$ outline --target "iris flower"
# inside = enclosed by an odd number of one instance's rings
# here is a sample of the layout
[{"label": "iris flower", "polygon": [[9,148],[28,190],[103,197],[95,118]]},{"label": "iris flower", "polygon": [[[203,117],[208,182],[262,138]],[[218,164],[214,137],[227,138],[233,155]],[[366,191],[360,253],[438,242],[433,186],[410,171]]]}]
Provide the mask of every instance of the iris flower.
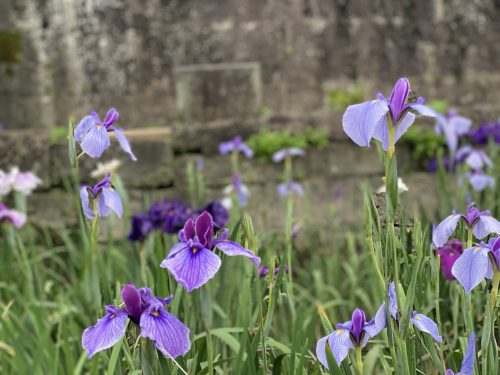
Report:
[{"label": "iris flower", "polygon": [[436,117],[436,112],[423,104],[425,99],[420,97],[414,102],[409,103],[410,84],[407,78],[400,78],[396,83],[389,98],[385,98],[383,94],[378,93],[375,100],[349,106],[344,114],[342,122],[344,131],[357,145],[364,147],[368,147],[372,138],[382,142],[383,149],[387,151],[389,147],[389,126],[395,128],[395,142],[405,133],[415,120],[416,116],[413,112],[430,117]]},{"label": "iris flower", "polygon": [[297,147],[292,147],[290,148],[282,149],[276,152],[272,155],[272,158],[273,162],[278,163],[282,161],[288,157],[299,156],[305,156],[306,154],[305,150],[302,149]]},{"label": "iris flower", "polygon": [[225,228],[220,235],[213,239],[213,231],[214,225],[212,217],[208,212],[204,212],[195,219],[188,219],[183,228],[178,235],[180,242],[173,246],[168,255],[163,261],[160,266],[167,269],[172,274],[176,281],[185,287],[188,293],[200,287],[210,279],[214,277],[221,265],[221,260],[219,256],[214,253],[215,247],[228,256],[243,256],[249,258],[256,266],[260,265],[261,259],[253,254],[254,253],[235,242],[228,240],[229,231]]},{"label": "iris flower", "polygon": [[494,265],[497,272],[500,270],[500,237],[489,240],[487,244],[483,242],[471,248],[465,249],[462,255],[457,259],[452,268],[452,273],[463,287],[466,292],[470,293],[472,289],[482,282],[485,278],[490,279],[493,277]]},{"label": "iris flower", "polygon": [[253,158],[253,151],[247,144],[243,142],[241,136],[236,136],[231,140],[226,142],[222,142],[219,146],[219,154],[224,155],[234,152],[240,152],[244,154],[248,158]]},{"label": "iris flower", "polygon": [[26,196],[31,194],[33,190],[34,190],[42,183],[41,179],[31,172],[20,172],[19,168],[14,167],[7,173],[0,170],[0,196],[7,195],[12,191],[16,191],[21,193]]},{"label": "iris flower", "polygon": [[190,330],[174,316],[165,310],[165,306],[171,302],[172,297],[164,298],[154,297],[150,288],[137,288],[130,283],[122,287],[121,296],[125,307],[121,308],[111,305],[105,307],[106,315],[97,321],[96,325],[89,327],[83,331],[82,340],[82,345],[90,359],[97,352],[110,348],[120,341],[125,334],[128,318],[135,324],[139,325],[141,336],[150,339],[155,342],[155,346],[165,357],[174,358],[188,352],[190,348],[189,334]]},{"label": "iris flower", "polygon": [[328,335],[318,340],[316,348],[316,354],[321,364],[328,368],[326,352],[326,343],[327,343],[338,365],[347,357],[349,350],[359,347],[364,348],[370,339],[382,331],[386,326],[386,322],[385,303],[383,303],[377,312],[375,317],[368,321],[366,321],[365,313],[361,309],[357,308],[353,311],[351,320],[344,323],[337,324],[337,329]]},{"label": "iris flower", "polygon": [[[430,334],[436,342],[441,343],[442,339],[438,332],[438,328],[436,324],[433,320],[422,314],[421,314],[414,310],[411,314],[410,319],[414,327],[423,332]],[[391,315],[398,324],[399,322],[399,314],[398,309],[394,282],[391,282],[389,286],[388,292],[389,298],[389,310]]]},{"label": "iris flower", "polygon": [[118,119],[119,113],[113,108],[108,111],[104,121],[101,121],[98,114],[94,112],[90,115],[83,118],[76,127],[74,133],[74,140],[79,143],[83,152],[93,158],[99,158],[110,145],[110,141],[108,133],[114,132],[121,148],[130,156],[132,160],[136,161],[137,159],[133,153],[130,145],[122,129],[114,126],[114,125]]},{"label": "iris flower", "polygon": [[463,177],[467,178],[470,184],[475,191],[481,192],[487,188],[492,188],[496,186],[496,182],[494,177],[484,173],[482,170],[473,170],[475,171],[465,173]]},{"label": "iris flower", "polygon": [[304,190],[302,184],[299,183],[294,181],[289,181],[284,183],[278,184],[277,189],[278,194],[282,197],[285,197],[291,194],[294,194],[299,196],[303,196],[304,194]]},{"label": "iris flower", "polygon": [[236,193],[238,201],[240,207],[246,207],[248,204],[250,193],[249,188],[243,183],[240,175],[236,173],[232,177],[231,184],[224,188],[223,193],[226,197],[222,200],[223,205],[226,209],[230,209],[232,206],[232,200],[230,196],[231,194]]},{"label": "iris flower", "polygon": [[114,188],[110,181],[111,177],[109,172],[102,181],[97,183],[94,187],[86,186],[82,186],[80,189],[80,195],[84,214],[90,219],[94,219],[95,213],[90,207],[90,197],[93,200],[97,200],[97,214],[101,217],[107,217],[114,211],[120,219],[124,211],[123,210],[121,199],[119,195]]},{"label": "iris flower", "polygon": [[470,203],[465,214],[459,213],[453,210],[451,215],[447,217],[437,226],[433,229],[432,238],[432,242],[435,247],[442,247],[448,240],[455,231],[459,221],[463,220],[469,230],[473,229],[473,234],[477,239],[481,239],[490,234],[500,234],[500,222],[496,219],[492,217],[490,211],[480,211]]},{"label": "iris flower", "polygon": [[469,166],[473,170],[480,170],[486,167],[494,167],[494,164],[485,152],[481,150],[475,149],[471,145],[467,145],[460,148],[457,152],[455,158],[458,163],[463,162]]},{"label": "iris flower", "polygon": [[25,224],[26,220],[26,214],[23,213],[13,209],[8,208],[7,206],[0,202],[0,222],[5,221],[7,221],[14,225],[15,227],[19,229],[20,228]]},{"label": "iris flower", "polygon": [[462,362],[460,371],[458,373],[454,373],[450,368],[445,373],[445,375],[474,375],[475,347],[475,334],[473,331],[470,336],[464,357]]},{"label": "iris flower", "polygon": [[440,266],[444,276],[449,280],[456,280],[451,271],[454,264],[456,260],[460,257],[463,252],[463,247],[462,242],[456,239],[453,239],[437,250],[436,251],[437,254],[440,255]]},{"label": "iris flower", "polygon": [[457,149],[458,144],[460,137],[461,137],[468,133],[472,125],[472,121],[465,117],[459,116],[456,111],[449,111],[445,116],[441,115],[437,115],[437,121],[435,126],[435,130],[437,134],[444,134],[448,148],[453,154]]}]

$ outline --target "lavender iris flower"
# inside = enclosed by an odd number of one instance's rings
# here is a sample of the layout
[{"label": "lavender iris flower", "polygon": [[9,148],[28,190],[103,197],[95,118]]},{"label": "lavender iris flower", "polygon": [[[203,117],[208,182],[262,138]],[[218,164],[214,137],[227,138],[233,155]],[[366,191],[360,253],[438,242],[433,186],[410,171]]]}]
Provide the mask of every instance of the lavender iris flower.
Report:
[{"label": "lavender iris flower", "polygon": [[475,149],[471,145],[467,145],[460,148],[457,152],[455,158],[458,163],[464,162],[466,164],[473,170],[480,170],[486,167],[493,167],[494,164],[485,152],[481,150]]},{"label": "lavender iris flower", "polygon": [[[423,332],[430,334],[436,342],[441,343],[442,339],[439,333],[438,328],[436,324],[433,320],[422,314],[421,314],[414,310],[411,314],[410,320],[414,327]],[[398,312],[396,295],[394,282],[390,282],[388,291],[389,301],[389,310],[391,315],[399,325],[399,312]]]},{"label": "lavender iris flower", "polygon": [[132,160],[136,161],[137,159],[133,153],[130,145],[122,129],[114,126],[114,125],[118,119],[119,113],[113,108],[108,111],[103,123],[96,112],[94,112],[90,115],[83,118],[78,124],[75,129],[74,136],[75,141],[79,143],[83,152],[93,158],[99,158],[110,145],[108,132],[114,132],[121,148],[130,156]]},{"label": "lavender iris flower", "polygon": [[449,241],[446,245],[436,250],[436,252],[440,257],[440,266],[443,273],[444,277],[449,280],[456,280],[451,271],[454,264],[456,260],[460,257],[463,252],[463,247],[462,242],[456,239],[454,239]]},{"label": "lavender iris flower", "polygon": [[463,287],[466,292],[470,293],[472,289],[479,284],[486,278],[491,279],[493,275],[494,267],[496,271],[500,270],[500,237],[490,239],[487,244],[483,242],[471,248],[465,249],[463,253],[456,261],[452,268],[452,273]]},{"label": "lavender iris flower", "polygon": [[189,334],[190,330],[180,321],[164,309],[171,302],[172,297],[164,298],[154,297],[150,288],[137,288],[131,284],[127,284],[122,288],[121,295],[124,305],[123,309],[109,304],[105,307],[106,315],[97,321],[96,325],[89,327],[83,331],[82,340],[82,345],[90,359],[96,353],[114,346],[125,335],[128,319],[139,326],[142,337],[148,338],[155,342],[155,346],[165,357],[174,358],[188,352],[190,348]]},{"label": "lavender iris flower", "polygon": [[248,158],[253,158],[253,151],[247,144],[243,142],[241,136],[236,136],[231,140],[226,142],[222,142],[219,146],[219,154],[224,155],[234,152],[240,152],[244,154]]},{"label": "lavender iris flower", "polygon": [[299,156],[305,156],[306,154],[305,150],[302,149],[297,147],[292,147],[290,148],[282,149],[276,152],[272,155],[272,158],[273,162],[278,163],[282,162],[282,161],[288,157]]},{"label": "lavender iris flower", "polygon": [[90,197],[94,200],[98,199],[97,206],[97,212],[99,217],[107,217],[114,211],[120,219],[124,211],[123,210],[121,199],[119,195],[114,188],[110,181],[111,177],[109,172],[104,179],[96,184],[94,187],[86,186],[82,186],[80,189],[80,195],[82,203],[82,208],[85,215],[90,219],[94,219],[95,213],[90,207]]},{"label": "lavender iris flower", "polygon": [[375,317],[368,321],[366,321],[365,313],[361,309],[357,308],[353,311],[351,320],[344,323],[337,324],[337,329],[328,335],[318,340],[316,348],[316,354],[321,364],[328,368],[326,352],[326,343],[328,342],[329,347],[338,365],[347,357],[349,350],[358,347],[364,348],[370,339],[382,331],[387,326],[385,308],[385,303],[383,303],[377,312]]},{"label": "lavender iris flower", "polygon": [[435,247],[442,247],[448,240],[455,231],[459,221],[463,219],[469,230],[473,229],[473,235],[478,239],[482,239],[490,234],[500,234],[500,222],[496,219],[492,217],[490,211],[479,211],[472,202],[467,208],[467,212],[464,214],[458,213],[453,209],[452,214],[447,217],[437,226],[433,229],[432,238],[432,242]]},{"label": "lavender iris flower", "polygon": [[20,172],[19,168],[13,167],[8,173],[4,173],[4,172],[0,170],[0,196],[6,195],[12,191],[16,191],[26,196],[30,195],[42,182],[41,179],[31,172]]},{"label": "lavender iris flower", "polygon": [[475,171],[465,173],[464,176],[469,182],[473,189],[477,192],[481,192],[487,188],[492,188],[496,186],[496,182],[494,177],[484,173],[482,170],[473,170]]},{"label": "lavender iris flower", "polygon": [[178,236],[180,241],[172,247],[169,254],[163,261],[160,266],[167,269],[174,276],[175,280],[186,288],[189,293],[198,288],[214,277],[221,265],[221,258],[212,251],[216,248],[229,256],[243,256],[249,258],[257,267],[260,263],[260,258],[254,255],[254,253],[235,242],[227,240],[229,232],[226,228],[218,237],[213,238],[213,218],[208,212],[204,212],[194,220],[189,219],[185,224],[183,229],[179,232]]},{"label": "lavender iris flower", "polygon": [[500,144],[500,122],[487,122],[482,124],[478,127],[469,131],[467,135],[470,139],[471,143],[475,145],[486,145],[489,143],[489,139],[492,139],[496,144]]},{"label": "lavender iris flower", "polygon": [[458,115],[456,111],[449,111],[446,116],[438,115],[437,120],[435,127],[436,134],[444,134],[448,148],[453,154],[456,151],[460,137],[464,136],[470,129],[472,125],[472,121],[469,119]]},{"label": "lavender iris flower", "polygon": [[437,113],[432,109],[423,104],[426,99],[419,97],[414,103],[408,103],[408,99],[410,91],[410,85],[408,79],[404,78],[400,78],[396,83],[389,98],[385,98],[383,94],[378,93],[375,100],[349,106],[344,114],[342,122],[344,131],[357,145],[364,147],[368,147],[372,138],[382,142],[383,150],[388,150],[389,144],[388,126],[395,128],[395,142],[405,133],[415,120],[416,116],[412,111],[424,116],[432,117],[436,117]]},{"label": "lavender iris flower", "polygon": [[474,375],[475,347],[475,334],[473,331],[470,336],[464,357],[462,362],[460,371],[458,373],[454,373],[450,368],[445,373],[445,375]]},{"label": "lavender iris flower", "polygon": [[278,194],[282,197],[285,197],[291,194],[295,194],[299,196],[303,196],[304,194],[304,190],[302,184],[299,183],[294,181],[289,181],[284,183],[278,184],[277,189]]},{"label": "lavender iris flower", "polygon": [[25,224],[26,220],[26,214],[23,213],[13,209],[8,208],[7,206],[0,202],[0,223],[3,221],[7,221],[14,225],[18,230],[20,228]]}]

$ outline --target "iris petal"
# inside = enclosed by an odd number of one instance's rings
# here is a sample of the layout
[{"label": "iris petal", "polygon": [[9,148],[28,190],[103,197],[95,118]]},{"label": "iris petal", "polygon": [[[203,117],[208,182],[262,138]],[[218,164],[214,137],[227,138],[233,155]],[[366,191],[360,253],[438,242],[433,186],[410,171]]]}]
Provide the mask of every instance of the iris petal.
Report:
[{"label": "iris petal", "polygon": [[432,238],[432,242],[435,247],[441,247],[446,244],[446,243],[455,230],[462,215],[458,214],[452,214],[445,218],[438,226],[433,229]]},{"label": "iris petal", "polygon": [[452,268],[452,273],[464,288],[467,293],[470,293],[472,289],[478,285],[486,276],[488,272],[488,267],[490,263],[488,255],[488,249],[481,247],[473,247],[465,250],[463,254],[456,260]]},{"label": "iris petal", "polygon": [[216,243],[216,247],[225,254],[229,256],[243,256],[249,258],[257,267],[261,262],[261,258],[255,255],[252,251],[245,248],[238,243],[231,241],[223,241]]},{"label": "iris petal", "polygon": [[92,158],[99,158],[103,153],[110,145],[110,141],[105,127],[99,125],[90,127],[80,144],[82,150]]},{"label": "iris petal", "polygon": [[93,219],[95,214],[94,214],[93,210],[90,209],[89,204],[89,194],[87,188],[88,187],[81,187],[80,190],[80,195],[82,207],[84,213],[87,218],[92,220]]},{"label": "iris petal", "polygon": [[462,362],[460,371],[460,375],[473,375],[474,371],[475,349],[475,334],[476,333],[472,332],[469,338],[469,339],[466,351]]},{"label": "iris petal", "polygon": [[411,317],[411,320],[414,326],[421,331],[430,334],[436,342],[441,343],[442,339],[438,332],[438,328],[436,324],[433,320],[422,314],[420,314],[414,311]]},{"label": "iris petal", "polygon": [[94,116],[90,115],[85,117],[79,122],[74,131],[74,138],[76,142],[81,142],[92,126],[97,126],[96,121]]},{"label": "iris petal", "polygon": [[474,236],[479,239],[483,239],[485,237],[490,234],[500,234],[500,222],[496,218],[489,216],[483,215],[480,216],[478,221],[475,225],[473,231]]},{"label": "iris petal", "polygon": [[133,161],[137,161],[137,159],[133,152],[132,152],[130,144],[122,129],[118,128],[115,128],[115,134],[120,146],[130,157]]},{"label": "iris petal", "polygon": [[338,365],[340,366],[341,362],[347,357],[349,350],[354,348],[353,344],[351,340],[349,330],[340,328],[335,331],[329,335],[328,342],[334,357]]},{"label": "iris petal", "polygon": [[343,116],[343,120],[342,120],[344,132],[358,145],[364,147],[368,147],[373,136],[377,128],[385,123],[385,117],[389,109],[387,103],[383,101],[377,100],[349,106]]},{"label": "iris petal", "polygon": [[[407,113],[399,122],[396,128],[395,137],[394,142],[396,142],[409,128],[413,123],[416,117],[413,113]],[[389,146],[388,133],[387,122],[385,121],[379,124],[373,134],[373,138],[381,142],[383,149],[387,151]]]},{"label": "iris petal", "polygon": [[316,347],[316,354],[320,363],[326,368],[328,369],[328,363],[326,355],[326,344],[330,336],[331,335],[327,335],[318,340]]}]

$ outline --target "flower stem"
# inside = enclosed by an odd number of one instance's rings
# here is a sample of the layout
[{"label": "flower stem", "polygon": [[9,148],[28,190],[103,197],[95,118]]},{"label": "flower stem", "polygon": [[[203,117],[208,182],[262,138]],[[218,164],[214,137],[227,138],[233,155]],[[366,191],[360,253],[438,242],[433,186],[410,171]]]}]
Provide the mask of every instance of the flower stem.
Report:
[{"label": "flower stem", "polygon": [[357,345],[355,349],[356,361],[357,373],[358,375],[362,375],[363,373],[363,364],[362,359],[361,346],[359,345]]},{"label": "flower stem", "polygon": [[[471,294],[464,291],[463,308],[463,312],[466,328],[468,332],[472,332],[474,328],[472,309],[471,296]],[[468,228],[467,243],[467,248],[471,248],[472,247],[472,243],[473,237],[472,228]]]},{"label": "flower stem", "polygon": [[498,291],[500,283],[500,270],[496,269],[496,266],[495,268],[494,275],[492,285],[492,289],[490,294],[489,303],[489,308],[491,313],[491,317],[495,315],[493,314],[496,304],[497,297],[498,295]]},{"label": "flower stem", "polygon": [[388,125],[388,139],[389,143],[388,147],[387,154],[389,160],[391,159],[395,151],[395,137],[396,127],[389,124]]}]

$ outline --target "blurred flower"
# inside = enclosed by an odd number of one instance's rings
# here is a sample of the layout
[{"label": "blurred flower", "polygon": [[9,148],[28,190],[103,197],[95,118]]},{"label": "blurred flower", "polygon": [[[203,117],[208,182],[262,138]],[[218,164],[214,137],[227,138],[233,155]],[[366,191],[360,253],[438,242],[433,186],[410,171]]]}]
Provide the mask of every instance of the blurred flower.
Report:
[{"label": "blurred flower", "polygon": [[326,353],[326,343],[327,343],[338,365],[347,357],[349,350],[359,347],[364,348],[370,339],[382,331],[386,326],[386,319],[385,304],[384,302],[377,312],[374,318],[366,322],[365,312],[357,307],[353,312],[351,320],[344,323],[337,324],[337,329],[328,335],[318,340],[316,348],[316,352],[318,359],[322,365],[328,368],[328,363]]},{"label": "blurred flower", "polygon": [[204,169],[204,159],[201,157],[197,157],[195,165],[196,165],[196,169],[198,172],[202,172]]},{"label": "blurred flower", "polygon": [[336,184],[333,193],[333,201],[335,202],[339,202],[342,198],[343,194],[343,190],[341,186],[342,185]]},{"label": "blurred flower", "polygon": [[89,207],[91,197],[94,201],[98,199],[97,206],[97,213],[99,217],[107,217],[114,211],[120,219],[124,211],[123,210],[121,199],[119,195],[114,188],[110,181],[111,177],[109,172],[106,177],[95,185],[94,187],[86,186],[81,186],[80,190],[80,194],[83,212],[89,219],[93,219],[95,215],[95,211]]},{"label": "blurred flower", "polygon": [[465,249],[462,255],[457,259],[452,268],[452,273],[463,287],[466,292],[470,293],[472,289],[482,282],[485,278],[492,279],[493,275],[493,265],[496,270],[500,270],[500,237],[490,239],[487,244],[483,242],[471,248]]},{"label": "blurred flower", "polygon": [[440,257],[440,266],[444,276],[449,280],[456,280],[451,271],[453,265],[463,252],[463,246],[460,240],[454,239],[449,241],[446,245],[436,250],[436,252]]},{"label": "blurred flower", "polygon": [[247,144],[243,142],[241,136],[236,136],[231,140],[226,142],[222,142],[219,146],[219,154],[224,155],[234,152],[240,152],[244,154],[247,158],[251,158],[253,155],[253,151]]},{"label": "blurred flower", "polygon": [[395,142],[405,133],[415,120],[416,116],[412,111],[424,116],[436,117],[437,113],[432,109],[424,105],[424,98],[419,97],[415,102],[410,103],[408,99],[410,91],[410,85],[408,79],[404,78],[400,78],[396,83],[389,98],[385,98],[382,93],[377,94],[376,99],[359,104],[352,105],[347,108],[342,120],[344,132],[351,138],[353,142],[362,147],[368,147],[372,138],[382,142],[383,149],[387,150],[389,146],[388,126],[395,128]]},{"label": "blurred flower", "polygon": [[129,143],[121,128],[114,127],[119,115],[116,109],[112,108],[108,112],[103,122],[102,123],[98,115],[95,111],[90,115],[85,117],[79,122],[74,131],[74,140],[79,143],[83,152],[93,158],[99,158],[110,145],[108,132],[114,132],[121,148],[130,156],[132,160],[136,161],[137,159],[131,150],[130,144]]},{"label": "blurred flower", "polygon": [[486,174],[481,170],[476,170],[469,172],[465,172],[464,177],[468,179],[469,182],[475,191],[480,192],[484,190],[489,187],[491,188],[495,187],[496,182],[494,177]]},{"label": "blurred flower", "polygon": [[41,179],[31,172],[20,172],[19,167],[14,167],[7,173],[0,170],[0,196],[6,195],[12,191],[17,191],[25,195],[29,195],[42,183]]},{"label": "blurred flower", "polygon": [[[403,181],[402,178],[398,178],[398,194],[409,191],[409,190],[407,186]],[[384,181],[384,185],[380,186],[378,190],[377,189],[377,194],[384,193],[386,192],[385,180],[385,176],[381,179]]]},{"label": "blurred flower", "polygon": [[463,359],[461,366],[460,372],[455,374],[450,368],[445,373],[445,375],[474,375],[475,347],[475,334],[473,331],[470,335],[467,347]]},{"label": "blurred flower", "polygon": [[[455,168],[455,164],[453,163],[451,158],[448,155],[443,158],[443,162],[444,168],[447,171],[454,172]],[[430,172],[436,172],[438,168],[438,162],[436,158],[432,158],[434,159],[431,159],[427,166],[427,170]]]},{"label": "blurred flower", "polygon": [[218,237],[213,238],[213,220],[211,216],[208,212],[204,212],[195,219],[189,219],[179,233],[179,242],[171,248],[170,252],[160,265],[163,268],[167,268],[169,272],[173,275],[176,281],[185,287],[188,292],[198,288],[214,277],[221,265],[221,259],[212,251],[216,248],[228,256],[243,256],[249,258],[256,266],[260,266],[260,258],[254,255],[254,253],[235,242],[227,240],[229,232],[226,228]]},{"label": "blurred flower", "polygon": [[148,215],[142,213],[132,216],[131,223],[131,229],[128,238],[131,241],[143,241],[153,229],[153,226],[150,219]]},{"label": "blurred flower", "polygon": [[289,182],[282,183],[277,185],[277,191],[278,193],[281,197],[285,197],[291,194],[294,194],[299,196],[303,196],[304,194],[304,190],[302,184],[299,183],[294,181],[287,181]]},{"label": "blurred flower", "polygon": [[500,122],[499,121],[495,122],[488,122],[481,124],[478,128],[472,129],[466,134],[470,139],[471,143],[475,145],[481,145],[485,146],[489,143],[489,139],[492,139],[496,144],[500,144]]},{"label": "blurred flower", "polygon": [[218,230],[224,227],[227,223],[229,219],[229,214],[225,207],[218,200],[214,200],[206,205],[203,209],[197,213],[203,213],[201,212],[206,211],[211,215],[213,219],[215,229]]},{"label": "blurred flower", "polygon": [[[232,201],[229,196],[236,192],[238,199],[239,207],[245,207],[248,205],[248,201],[250,194],[248,187],[242,183],[241,176],[238,174],[233,174],[231,184],[224,188],[223,193],[227,198],[223,200],[223,204],[226,209],[230,209],[232,206]],[[226,199],[229,198],[229,201]]]},{"label": "blurred flower", "polygon": [[[436,342],[441,343],[442,339],[439,333],[438,328],[436,324],[433,320],[422,314],[421,314],[414,310],[411,314],[410,320],[414,327],[423,332],[430,334]],[[388,291],[389,301],[389,311],[394,320],[399,324],[399,314],[398,309],[394,282],[390,282]]]},{"label": "blurred flower", "polygon": [[299,156],[305,156],[306,154],[305,150],[302,149],[297,147],[292,147],[290,148],[282,149],[276,152],[272,155],[272,158],[273,162],[278,163],[282,161],[288,157]]},{"label": "blurred flower", "polygon": [[139,326],[141,336],[152,340],[157,348],[166,357],[175,358],[188,352],[190,348],[189,329],[174,316],[165,310],[165,306],[171,302],[172,297],[164,298],[154,297],[150,288],[137,288],[131,284],[127,284],[122,288],[121,295],[124,307],[118,307],[111,305],[105,307],[106,315],[97,321],[96,325],[89,327],[83,331],[82,340],[82,345],[90,359],[96,353],[111,347],[120,341],[125,334],[128,319]]},{"label": "blurred flower", "polygon": [[494,165],[492,161],[484,151],[475,149],[471,145],[467,145],[462,147],[457,151],[455,159],[457,163],[465,162],[470,168],[474,170],[478,170],[482,169],[486,167],[493,167]]},{"label": "blurred flower", "polygon": [[9,209],[7,206],[0,202],[0,222],[4,221],[8,221],[12,224],[17,228],[19,229],[20,228],[25,224],[26,220],[26,214],[13,209]]},{"label": "blurred flower", "polygon": [[90,176],[94,178],[98,178],[105,177],[107,173],[111,173],[112,174],[116,172],[118,170],[122,163],[119,159],[113,159],[105,163],[97,162],[97,167],[92,172],[91,170]]},{"label": "blurred flower", "polygon": [[[269,268],[266,266],[263,265],[259,266],[259,278],[262,278],[268,275],[269,273]],[[273,275],[275,279],[279,272],[279,266],[276,266],[273,271]],[[285,263],[284,268],[284,273],[288,273],[289,271],[289,267]]]},{"label": "blurred flower", "polygon": [[444,134],[448,148],[453,153],[456,151],[460,137],[464,136],[468,132],[472,125],[472,121],[469,119],[458,115],[456,111],[449,111],[446,116],[440,115],[437,116],[437,121],[435,126],[435,130],[437,134]]},{"label": "blurred flower", "polygon": [[477,239],[481,239],[490,234],[500,234],[500,222],[491,215],[490,211],[479,211],[473,203],[468,206],[465,214],[458,213],[453,209],[452,214],[447,217],[437,226],[433,228],[432,238],[432,242],[435,247],[442,247],[447,242],[449,238],[455,231],[459,221],[462,220],[467,226],[469,230],[473,229],[473,234]]}]

